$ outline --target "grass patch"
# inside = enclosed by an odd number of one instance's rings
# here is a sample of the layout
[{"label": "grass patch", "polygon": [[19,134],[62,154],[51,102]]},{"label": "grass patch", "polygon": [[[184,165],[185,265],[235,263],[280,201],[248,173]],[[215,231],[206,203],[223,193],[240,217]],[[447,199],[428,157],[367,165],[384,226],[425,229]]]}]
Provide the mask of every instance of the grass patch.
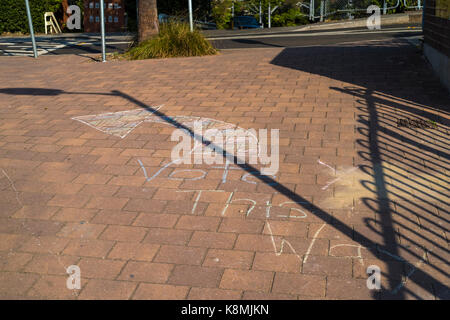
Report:
[{"label": "grass patch", "polygon": [[127,52],[123,54],[123,57],[130,60],[136,60],[156,58],[183,57],[195,56],[212,55],[216,54],[217,50],[206,40],[199,30],[190,31],[189,24],[175,21],[160,24],[160,32],[158,36],[131,47]]}]

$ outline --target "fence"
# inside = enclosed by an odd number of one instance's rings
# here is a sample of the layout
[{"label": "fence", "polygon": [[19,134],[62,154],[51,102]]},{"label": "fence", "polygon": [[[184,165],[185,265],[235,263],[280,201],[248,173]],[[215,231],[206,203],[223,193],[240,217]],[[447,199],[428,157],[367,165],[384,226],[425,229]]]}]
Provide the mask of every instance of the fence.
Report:
[{"label": "fence", "polygon": [[310,1],[300,2],[296,5],[301,8],[303,12],[309,16],[309,19],[313,21],[319,18],[321,22],[326,18],[346,18],[350,19],[361,16],[365,16],[367,8],[371,5],[377,5],[381,9],[383,14],[387,14],[391,11],[396,9],[402,6],[407,9],[412,9],[421,10],[423,7],[423,0],[308,0]]},{"label": "fence", "polygon": [[[367,9],[371,4],[380,7],[382,14],[388,14],[401,7],[410,10],[414,9],[420,11],[423,7],[423,0],[305,0],[296,3],[295,6],[300,9],[301,14],[308,17],[312,21],[331,19],[349,19],[367,16]],[[238,0],[233,3],[233,7],[229,10],[234,11],[234,3],[239,3],[241,11],[244,8],[244,13],[257,16],[267,16],[269,10],[273,13],[278,7],[278,10],[285,6],[285,1],[262,1],[259,4],[258,1]],[[267,8],[267,3],[273,2],[278,4],[278,6],[272,4],[272,8]],[[261,23],[261,18],[259,18]]]}]

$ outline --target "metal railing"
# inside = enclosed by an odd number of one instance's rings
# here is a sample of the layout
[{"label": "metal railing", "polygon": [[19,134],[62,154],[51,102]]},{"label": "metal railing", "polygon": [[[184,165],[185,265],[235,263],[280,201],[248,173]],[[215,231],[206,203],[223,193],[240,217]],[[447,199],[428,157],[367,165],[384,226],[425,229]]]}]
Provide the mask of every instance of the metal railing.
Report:
[{"label": "metal railing", "polygon": [[394,10],[402,5],[406,8],[419,10],[423,9],[423,0],[383,0],[379,1],[367,0],[311,0],[297,3],[297,6],[302,9],[307,13],[311,22],[319,18],[321,22],[327,17],[333,16],[333,18],[339,18],[339,17],[352,19],[353,18],[352,14],[360,15],[362,13],[364,14],[370,5],[375,5],[379,6],[383,14],[388,14],[388,10]]}]

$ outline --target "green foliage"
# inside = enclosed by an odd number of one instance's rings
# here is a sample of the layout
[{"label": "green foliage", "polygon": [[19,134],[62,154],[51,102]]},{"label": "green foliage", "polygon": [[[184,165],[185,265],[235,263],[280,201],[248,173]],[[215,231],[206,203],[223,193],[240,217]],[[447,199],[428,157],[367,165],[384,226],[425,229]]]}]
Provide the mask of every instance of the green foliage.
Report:
[{"label": "green foliage", "polygon": [[[308,17],[301,13],[300,9],[295,4],[299,1],[291,0],[261,0],[261,6],[264,25],[268,26],[268,8],[270,3],[272,9],[278,6],[278,7],[272,14],[272,26],[289,26],[300,25],[309,23]],[[219,29],[230,28],[232,0],[213,0],[212,16]],[[235,15],[250,15],[254,14],[254,16],[259,22],[259,13],[255,13],[255,9],[258,11],[260,0],[248,0],[244,2],[234,1]]]},{"label": "green foliage", "polygon": [[[29,30],[24,0],[0,0],[0,33],[11,32],[16,32],[29,33]],[[36,33],[40,33],[44,32],[44,12],[56,12],[62,8],[62,0],[29,0],[34,29]]]},{"label": "green foliage", "polygon": [[158,36],[143,42],[132,48],[124,54],[124,57],[131,60],[137,60],[153,58],[184,57],[193,56],[213,55],[217,52],[198,30],[194,30],[194,32],[190,32],[189,24],[183,22],[171,21],[172,22],[160,24],[160,31]]},{"label": "green foliage", "polygon": [[[211,15],[216,24],[217,28],[220,29],[226,29],[230,27],[231,15],[232,0],[215,0],[213,4],[213,7]],[[236,8],[235,6],[235,10],[236,12]]]},{"label": "green foliage", "polygon": [[272,18],[272,26],[276,27],[281,26],[293,26],[305,24],[309,23],[308,17],[302,13],[299,9],[295,8],[292,8],[287,11],[283,12],[280,14],[274,14]]}]

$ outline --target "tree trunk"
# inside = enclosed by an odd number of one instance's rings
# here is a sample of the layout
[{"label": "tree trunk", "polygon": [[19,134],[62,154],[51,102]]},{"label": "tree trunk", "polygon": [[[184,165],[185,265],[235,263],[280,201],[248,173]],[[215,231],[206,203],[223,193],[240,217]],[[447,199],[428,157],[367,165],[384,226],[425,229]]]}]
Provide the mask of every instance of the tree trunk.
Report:
[{"label": "tree trunk", "polygon": [[138,19],[138,41],[139,43],[159,34],[159,29],[157,9],[157,0],[139,0],[138,11],[139,16]]}]

